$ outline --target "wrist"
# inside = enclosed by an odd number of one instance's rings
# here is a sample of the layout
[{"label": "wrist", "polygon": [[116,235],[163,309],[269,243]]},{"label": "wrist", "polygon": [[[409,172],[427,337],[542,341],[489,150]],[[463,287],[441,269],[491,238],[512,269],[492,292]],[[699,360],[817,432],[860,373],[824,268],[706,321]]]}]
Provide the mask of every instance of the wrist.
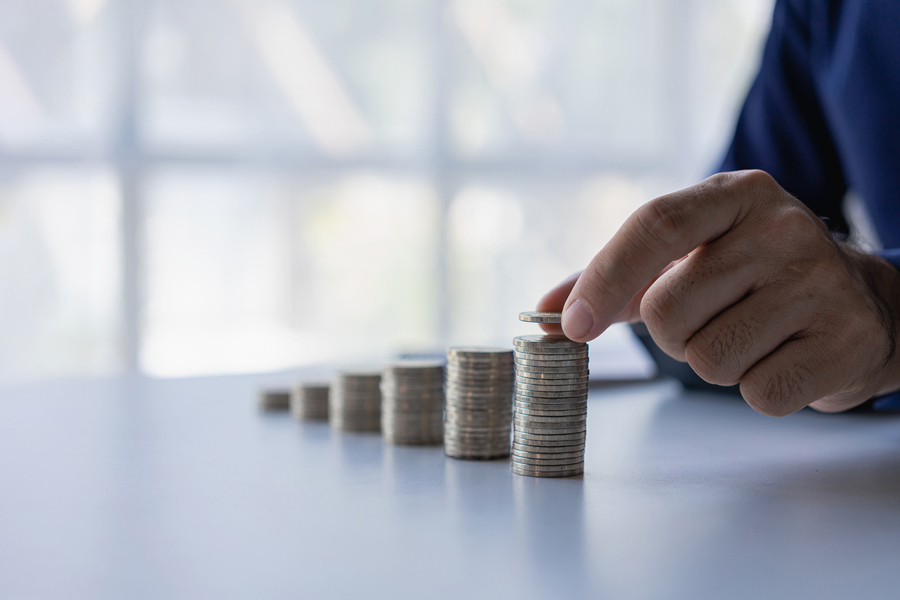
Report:
[{"label": "wrist", "polygon": [[887,341],[887,350],[882,364],[876,366],[876,397],[900,390],[900,270],[893,264],[880,256],[868,254],[853,250],[854,260],[859,266],[859,272],[874,304],[883,334]]}]

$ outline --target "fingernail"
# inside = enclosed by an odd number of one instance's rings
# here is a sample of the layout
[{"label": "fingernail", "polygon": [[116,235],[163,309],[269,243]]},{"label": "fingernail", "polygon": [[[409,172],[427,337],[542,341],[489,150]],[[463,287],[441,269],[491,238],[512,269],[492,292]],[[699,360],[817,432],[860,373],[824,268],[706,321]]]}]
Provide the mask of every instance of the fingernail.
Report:
[{"label": "fingernail", "polygon": [[565,335],[571,339],[578,340],[587,336],[593,327],[594,323],[593,317],[590,308],[580,300],[575,300],[564,313],[562,317],[562,327]]}]

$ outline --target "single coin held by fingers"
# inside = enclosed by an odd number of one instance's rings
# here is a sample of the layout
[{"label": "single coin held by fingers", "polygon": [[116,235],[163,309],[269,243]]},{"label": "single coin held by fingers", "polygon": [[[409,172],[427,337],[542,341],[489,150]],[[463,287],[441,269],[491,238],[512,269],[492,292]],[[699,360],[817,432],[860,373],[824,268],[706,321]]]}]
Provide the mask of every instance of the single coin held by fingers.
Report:
[{"label": "single coin held by fingers", "polygon": [[561,320],[562,312],[521,312],[519,315],[519,320],[525,322],[555,324],[561,324]]}]

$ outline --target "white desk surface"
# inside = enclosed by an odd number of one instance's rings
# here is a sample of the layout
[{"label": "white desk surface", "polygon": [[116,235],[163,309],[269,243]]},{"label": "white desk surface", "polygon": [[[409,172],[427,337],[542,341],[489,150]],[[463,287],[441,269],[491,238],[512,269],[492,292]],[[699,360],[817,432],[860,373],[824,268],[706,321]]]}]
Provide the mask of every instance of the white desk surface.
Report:
[{"label": "white desk surface", "polygon": [[760,416],[736,399],[683,394],[672,382],[592,391],[584,477],[568,479],[536,479],[511,475],[507,461],[474,462],[445,459],[440,448],[390,447],[373,434],[338,434],[324,425],[299,423],[286,414],[261,414],[255,406],[258,382],[279,380],[270,376],[161,381],[121,379],[0,388],[0,599],[459,598],[753,598],[883,598],[900,596],[900,418],[864,415],[822,415],[808,410],[782,420]]}]

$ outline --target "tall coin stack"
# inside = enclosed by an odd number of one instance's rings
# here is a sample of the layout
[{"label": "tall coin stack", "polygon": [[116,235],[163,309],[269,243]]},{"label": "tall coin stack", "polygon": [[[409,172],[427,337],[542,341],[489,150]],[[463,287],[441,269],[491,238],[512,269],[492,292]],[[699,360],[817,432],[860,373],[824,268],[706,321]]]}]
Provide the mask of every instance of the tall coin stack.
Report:
[{"label": "tall coin stack", "polygon": [[[573,341],[561,335],[531,335],[514,338],[515,349],[516,393],[514,408],[514,429],[511,462],[513,474],[539,477],[565,477],[583,474],[588,389],[588,344]],[[561,323],[561,313],[530,312],[519,314],[522,321],[541,323]]]},{"label": "tall coin stack", "polygon": [[382,400],[381,409],[381,427],[385,441],[392,444],[413,445],[440,444],[443,438],[443,426],[442,422],[444,399],[444,365],[442,361],[411,360],[402,360],[385,366],[382,374],[381,387]]},{"label": "tall coin stack", "polygon": [[329,394],[329,418],[332,428],[345,431],[367,431],[376,432],[380,430],[381,396],[380,386],[381,374],[377,372],[354,372],[346,371],[337,373],[333,380]]},{"label": "tall coin stack", "polygon": [[298,383],[291,389],[290,404],[291,412],[298,420],[328,420],[329,385],[320,383]]},{"label": "tall coin stack", "polygon": [[465,459],[491,459],[509,456],[514,372],[512,350],[501,348],[460,347],[447,349],[447,395],[444,431],[445,454],[451,457]]}]

